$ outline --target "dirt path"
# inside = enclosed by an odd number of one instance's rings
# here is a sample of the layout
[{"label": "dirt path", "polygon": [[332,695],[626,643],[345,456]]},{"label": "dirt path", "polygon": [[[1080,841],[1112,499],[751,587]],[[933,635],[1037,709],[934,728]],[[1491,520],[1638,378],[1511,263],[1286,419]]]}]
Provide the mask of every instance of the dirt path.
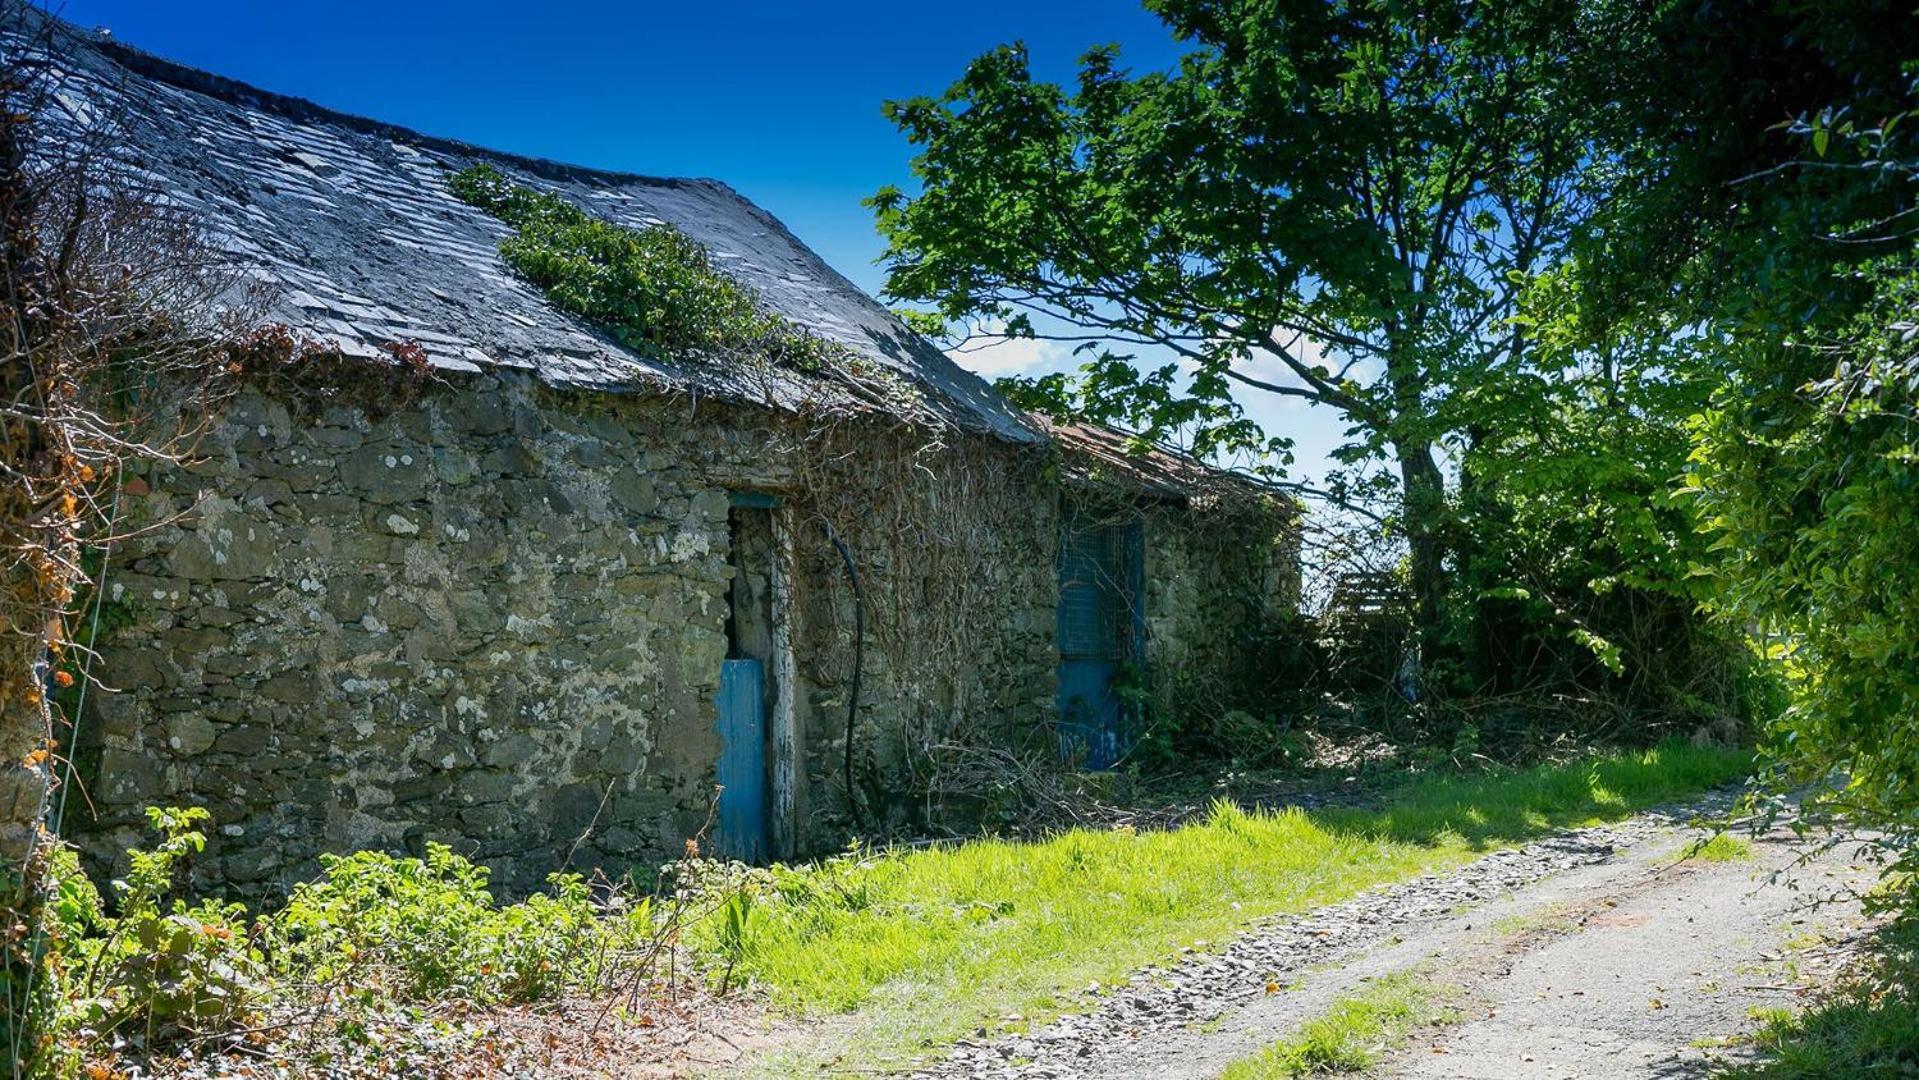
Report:
[{"label": "dirt path", "polygon": [[[1560,924],[1494,944],[1488,957],[1462,978],[1474,1019],[1414,1041],[1381,1074],[1411,1080],[1702,1077],[1716,1061],[1748,1054],[1736,1037],[1754,1029],[1753,1010],[1794,1005],[1799,992],[1828,975],[1861,923],[1856,903],[1809,904],[1814,897],[1864,888],[1875,878],[1871,869],[1844,849],[1799,867],[1789,836],[1780,833],[1755,841],[1751,861],[1666,864],[1628,858],[1604,897],[1582,898],[1559,915]],[[1648,856],[1672,847],[1661,843]]]},{"label": "dirt path", "polygon": [[1871,871],[1835,853],[1795,872],[1789,884],[1762,880],[1795,858],[1783,835],[1755,842],[1752,859],[1732,862],[1675,861],[1698,833],[1684,824],[1697,812],[1724,807],[1724,795],[1701,804],[1563,835],[1260,928],[1235,940],[1217,955],[1193,955],[1176,967],[1140,971],[1126,986],[1089,995],[1086,1010],[1027,1034],[958,1044],[951,1056],[917,1075],[944,1078],[1212,1078],[1383,974],[1423,970],[1458,992],[1464,1023],[1423,1033],[1386,1065],[1388,1074],[1410,1078],[1661,1077],[1696,1075],[1709,1055],[1693,1043],[1752,1029],[1749,1009],[1790,1002],[1794,976],[1831,959],[1819,950],[1794,950],[1822,930],[1843,931],[1857,923],[1857,908],[1843,903],[1806,911],[1809,895],[1870,881]]}]

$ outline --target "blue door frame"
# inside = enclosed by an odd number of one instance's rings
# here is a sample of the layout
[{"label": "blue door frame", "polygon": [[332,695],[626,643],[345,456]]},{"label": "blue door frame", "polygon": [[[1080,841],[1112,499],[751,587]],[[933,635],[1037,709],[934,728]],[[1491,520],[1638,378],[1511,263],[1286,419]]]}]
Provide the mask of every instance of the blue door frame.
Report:
[{"label": "blue door frame", "polygon": [[715,843],[720,856],[757,863],[765,861],[768,829],[765,749],[766,745],[765,684],[762,662],[756,658],[723,660],[717,706],[721,748],[716,779],[721,788],[718,802]]},{"label": "blue door frame", "polygon": [[1059,577],[1057,726],[1062,755],[1092,769],[1111,769],[1130,752],[1136,735],[1133,711],[1120,697],[1115,684],[1125,664],[1143,661],[1144,626],[1142,605],[1143,547],[1139,518],[1127,514],[1123,519],[1071,513],[1063,526],[1057,567]]}]

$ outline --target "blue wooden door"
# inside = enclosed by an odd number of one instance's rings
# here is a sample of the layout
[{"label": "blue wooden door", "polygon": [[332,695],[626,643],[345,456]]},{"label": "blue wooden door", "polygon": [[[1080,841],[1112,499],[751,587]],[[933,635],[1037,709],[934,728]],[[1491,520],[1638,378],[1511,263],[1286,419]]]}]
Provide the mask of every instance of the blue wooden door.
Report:
[{"label": "blue wooden door", "polygon": [[716,780],[721,787],[717,815],[715,845],[720,856],[758,863],[765,860],[767,841],[764,672],[759,659],[729,659],[722,662],[718,704],[718,728],[721,746]]},{"label": "blue wooden door", "polygon": [[1141,612],[1138,604],[1141,552],[1138,521],[1093,520],[1078,514],[1069,518],[1062,534],[1058,564],[1060,591],[1057,631],[1059,653],[1057,705],[1061,753],[1093,769],[1111,768],[1132,748],[1128,709],[1116,691],[1115,682],[1125,663],[1138,661],[1142,635]]}]

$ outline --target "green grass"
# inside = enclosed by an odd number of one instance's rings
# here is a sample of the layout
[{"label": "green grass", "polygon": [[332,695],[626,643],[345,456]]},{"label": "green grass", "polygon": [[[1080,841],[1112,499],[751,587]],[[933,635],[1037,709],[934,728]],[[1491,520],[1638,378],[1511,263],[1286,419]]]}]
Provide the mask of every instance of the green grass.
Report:
[{"label": "green grass", "polygon": [[[1308,910],[1559,829],[1611,820],[1742,777],[1750,758],[1734,752],[1669,745],[1654,750],[1559,766],[1425,778],[1388,791],[1377,808],[1250,813],[1223,802],[1202,822],[1167,832],[1073,831],[1039,843],[982,840],[782,874],[782,898],[759,905],[743,969],[782,1006],[799,1012],[852,1014],[832,1027],[832,1050],[862,1064],[894,1064],[1012,1013],[1033,1020],[1052,1015],[1089,982],[1109,983],[1146,964],[1165,961],[1196,940],[1221,941],[1262,916]],[[795,1050],[780,1062],[788,1070],[814,1059]]]},{"label": "green grass", "polygon": [[1874,943],[1869,960],[1851,972],[1827,998],[1801,1013],[1780,1009],[1762,1010],[1754,1017],[1762,1022],[1752,1041],[1762,1056],[1758,1062],[1724,1069],[1719,1075],[1724,1080],[1861,1080],[1919,1075],[1919,916],[1907,914],[1882,931]]},{"label": "green grass", "polygon": [[1750,861],[1755,857],[1751,844],[1745,840],[1722,832],[1713,834],[1710,838],[1690,844],[1679,856],[1680,861],[1695,860],[1711,863],[1726,863]]},{"label": "green grass", "polygon": [[1220,1080],[1282,1080],[1322,1073],[1355,1072],[1372,1067],[1381,1053],[1404,1041],[1414,1029],[1431,1024],[1450,1022],[1457,1014],[1445,1004],[1445,991],[1422,974],[1407,972],[1379,978],[1355,995],[1340,999],[1326,1012],[1255,1055],[1233,1063],[1221,1075]]}]

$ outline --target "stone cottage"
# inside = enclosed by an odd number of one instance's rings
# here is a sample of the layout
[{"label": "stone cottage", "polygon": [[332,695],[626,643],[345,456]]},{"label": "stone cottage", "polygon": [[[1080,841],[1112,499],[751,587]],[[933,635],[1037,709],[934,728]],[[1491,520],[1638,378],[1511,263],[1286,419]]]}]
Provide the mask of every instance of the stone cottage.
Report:
[{"label": "stone cottage", "polygon": [[[1053,427],[1021,413],[835,272],[771,217],[720,182],[621,175],[499,154],[323,109],[83,36],[59,107],[74,124],[111,114],[125,130],[126,159],[234,256],[256,287],[264,322],[342,358],[327,380],[250,378],[227,403],[189,464],[125,478],[118,506],[134,538],[113,551],[103,573],[103,694],[91,697],[75,743],[89,798],[72,800],[64,830],[101,859],[138,840],[143,806],[194,803],[214,812],[206,867],[242,889],[266,890],[312,872],[317,852],[445,840],[519,887],[560,866],[646,867],[705,829],[727,852],[770,859],[835,847],[852,829],[935,823],[946,756],[980,744],[1066,755],[1091,768],[1119,764],[1150,709],[1178,709],[1177,687],[1227,680],[1257,661],[1263,626],[1297,602],[1291,502],[1165,451],[1136,456],[1111,431]],[[500,259],[506,226],[448,193],[448,176],[477,162],[621,226],[676,226],[770,310],[841,347],[880,395],[818,373],[642,355],[558,308]]]}]

